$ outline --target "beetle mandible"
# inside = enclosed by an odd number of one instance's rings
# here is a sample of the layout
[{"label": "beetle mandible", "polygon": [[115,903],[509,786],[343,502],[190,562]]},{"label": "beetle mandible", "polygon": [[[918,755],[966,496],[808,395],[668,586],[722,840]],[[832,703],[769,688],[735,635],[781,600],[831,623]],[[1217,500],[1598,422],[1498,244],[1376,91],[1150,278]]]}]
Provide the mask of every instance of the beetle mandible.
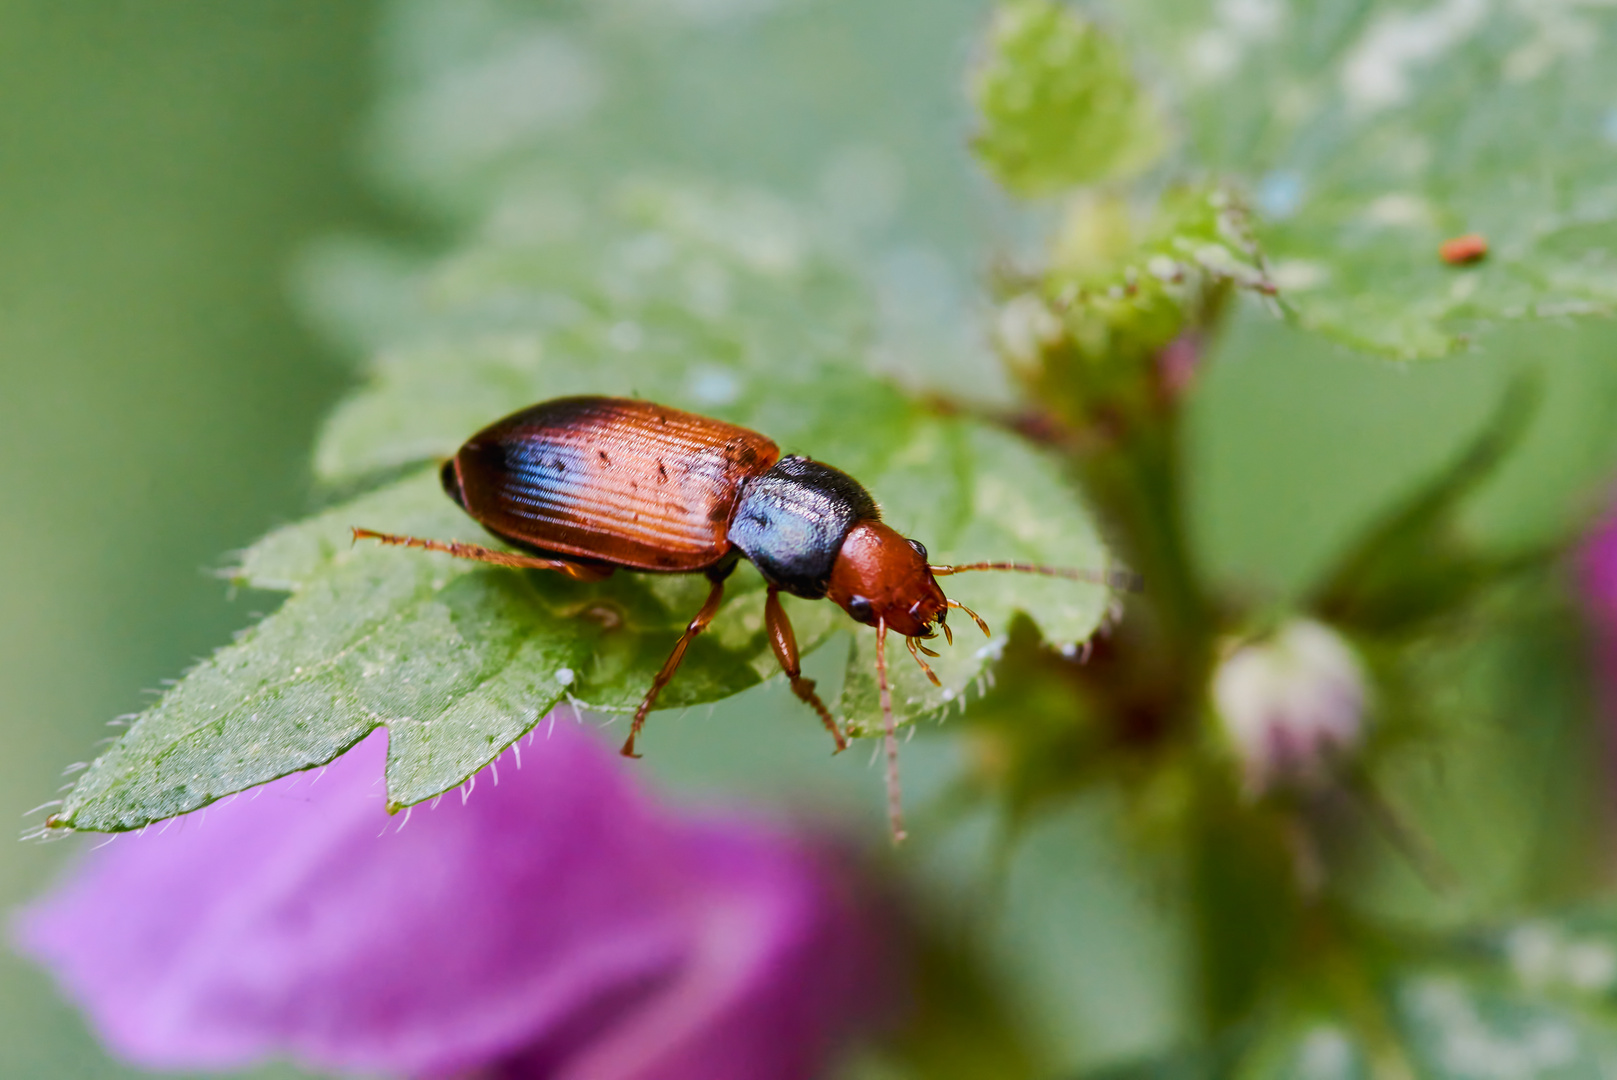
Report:
[{"label": "beetle mandible", "polygon": [[887,631],[902,635],[911,654],[935,685],[940,682],[921,655],[938,656],[921,643],[942,633],[953,644],[946,611],[959,608],[988,636],[990,628],[973,610],[945,596],[935,578],[970,571],[1019,571],[1137,590],[1140,578],[1128,571],[1055,568],[1014,562],[930,565],[926,548],[883,523],[877,502],[853,477],[804,456],[782,456],[774,441],[744,428],[640,400],[580,395],[542,402],[505,417],[472,436],[441,469],[445,492],[487,531],[526,554],[354,528],[352,535],[511,567],[551,569],[581,580],[600,580],[617,570],[705,574],[712,583],[708,597],[678,641],[635,712],[622,754],[632,757],[645,719],[694,640],[718,614],[725,580],[742,557],[752,562],[766,581],[765,622],[772,649],[796,696],[816,711],[841,752],[847,745],[843,732],[802,671],[794,632],[779,599],[781,591],[807,599],[828,598],[877,633],[876,664],[885,732],[889,814],[894,840],[903,839],[895,730],[886,658]]}]

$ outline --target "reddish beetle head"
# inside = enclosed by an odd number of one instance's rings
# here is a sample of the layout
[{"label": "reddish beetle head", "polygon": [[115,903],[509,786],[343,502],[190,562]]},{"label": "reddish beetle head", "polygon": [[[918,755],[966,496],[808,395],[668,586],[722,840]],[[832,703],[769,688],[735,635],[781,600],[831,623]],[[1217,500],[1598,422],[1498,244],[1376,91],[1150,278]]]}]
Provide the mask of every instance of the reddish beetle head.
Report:
[{"label": "reddish beetle head", "polygon": [[947,601],[928,566],[926,549],[918,541],[908,540],[880,521],[862,521],[846,535],[831,572],[827,596],[859,622],[874,626],[881,619],[894,631],[905,636],[930,638],[945,620]]}]

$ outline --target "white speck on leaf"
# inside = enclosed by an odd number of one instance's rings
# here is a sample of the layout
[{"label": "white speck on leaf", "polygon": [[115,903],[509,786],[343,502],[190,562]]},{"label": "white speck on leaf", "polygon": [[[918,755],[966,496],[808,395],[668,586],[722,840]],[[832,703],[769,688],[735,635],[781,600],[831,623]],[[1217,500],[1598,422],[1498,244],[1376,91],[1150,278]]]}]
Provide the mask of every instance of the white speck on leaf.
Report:
[{"label": "white speck on leaf", "polygon": [[1299,1074],[1306,1080],[1332,1080],[1350,1075],[1354,1064],[1354,1049],[1348,1037],[1336,1027],[1322,1025],[1313,1029],[1304,1037],[1298,1055]]},{"label": "white speck on leaf", "polygon": [[1304,259],[1289,259],[1277,263],[1272,269],[1272,276],[1275,284],[1282,292],[1300,292],[1319,287],[1327,282],[1331,276],[1329,267],[1317,261]]},{"label": "white speck on leaf", "polygon": [[1007,357],[1015,362],[1030,366],[1037,363],[1044,347],[1059,339],[1063,329],[1062,323],[1049,309],[1041,298],[1031,293],[1025,293],[1012,298],[1001,307],[996,324],[996,336]]},{"label": "white speck on leaf", "polygon": [[1164,282],[1173,282],[1182,277],[1183,271],[1179,263],[1168,257],[1160,254],[1152,256],[1148,261],[1146,268],[1148,273]]},{"label": "white speck on leaf", "polygon": [[1375,20],[1343,61],[1342,86],[1350,106],[1366,114],[1405,103],[1413,92],[1412,76],[1415,66],[1431,62],[1475,32],[1483,23],[1490,7],[1488,0],[1446,0],[1422,12],[1397,11],[1384,13]]},{"label": "white speck on leaf", "polygon": [[1419,196],[1405,192],[1395,192],[1378,197],[1366,208],[1364,216],[1367,221],[1376,225],[1399,227],[1421,226],[1429,224],[1432,216],[1429,205]]},{"label": "white speck on leaf", "polygon": [[1268,218],[1279,220],[1292,216],[1301,205],[1304,193],[1304,178],[1297,170],[1284,169],[1271,171],[1260,180],[1255,195],[1256,208]]},{"label": "white speck on leaf", "polygon": [[1253,39],[1261,40],[1273,38],[1279,32],[1285,13],[1285,6],[1278,0],[1220,0],[1217,6],[1217,13],[1221,22],[1238,35]]},{"label": "white speck on leaf", "polygon": [[1191,69],[1205,81],[1218,81],[1233,72],[1240,62],[1242,50],[1237,40],[1226,31],[1219,29],[1209,29],[1196,37],[1189,46],[1188,58]]},{"label": "white speck on leaf", "polygon": [[438,153],[468,164],[485,161],[545,133],[575,126],[591,113],[604,94],[604,78],[592,54],[568,38],[548,30],[516,36],[480,62],[454,68],[414,100],[411,121],[422,132],[421,144],[434,146]]},{"label": "white speck on leaf", "polygon": [[705,405],[725,405],[734,402],[739,396],[741,388],[740,383],[735,374],[725,369],[714,367],[702,367],[693,372],[690,379],[690,392],[693,398]]},{"label": "white speck on leaf", "polygon": [[634,352],[640,349],[644,342],[644,333],[639,324],[631,320],[622,320],[613,324],[608,331],[607,338],[612,347],[622,352]]},{"label": "white speck on leaf", "polygon": [[1480,284],[1480,276],[1475,273],[1466,273],[1456,277],[1449,290],[1450,299],[1460,303],[1469,299],[1476,291]]}]

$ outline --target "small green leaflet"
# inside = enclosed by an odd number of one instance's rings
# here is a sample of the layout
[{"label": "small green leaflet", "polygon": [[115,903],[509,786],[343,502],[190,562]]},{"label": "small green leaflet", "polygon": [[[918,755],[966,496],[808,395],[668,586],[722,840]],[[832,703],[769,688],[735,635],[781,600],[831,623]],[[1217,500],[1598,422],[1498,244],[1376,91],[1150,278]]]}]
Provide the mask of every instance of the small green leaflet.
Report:
[{"label": "small green leaflet", "polygon": [[[460,786],[560,704],[611,715],[631,712],[708,588],[703,577],[621,574],[588,585],[548,572],[517,571],[350,540],[350,526],[486,543],[483,532],[442,494],[429,462],[493,419],[535,401],[569,392],[637,393],[746,425],[858,476],[882,503],[888,523],[928,544],[935,561],[1011,559],[1104,570],[1108,558],[1093,524],[1054,461],[1014,436],[981,421],[928,408],[860,370],[856,290],[816,257],[726,241],[757,232],[720,230],[723,207],[677,191],[654,197],[640,187],[614,204],[634,226],[617,235],[540,250],[465,250],[410,281],[434,316],[420,348],[400,347],[378,358],[370,383],[336,412],[320,442],[317,467],[326,479],[356,485],[393,475],[387,486],[272,534],[248,551],[233,576],[241,584],[291,593],[281,609],[185,676],[83,775],[53,822],[82,831],[130,830],[335,757],[379,725],[389,728],[388,804],[402,808]],[[727,583],[727,605],[698,641],[659,704],[674,709],[727,697],[776,673],[762,618],[762,579],[745,563]],[[978,610],[1001,635],[1017,610],[1029,612],[1055,647],[1076,648],[1102,621],[1114,599],[1100,587],[1006,573],[945,578],[946,590]],[[889,644],[896,705],[904,723],[943,714],[983,684],[1003,637],[985,643],[967,620],[957,620],[955,646],[934,663],[944,686],[930,685],[896,640]],[[857,735],[880,731],[870,632],[859,631],[838,712]],[[786,601],[805,653],[855,625],[831,604]],[[483,328],[496,298],[508,316],[498,334]],[[715,274],[734,305],[708,303]],[[658,723],[652,716],[643,749],[655,754]]]},{"label": "small green leaflet", "polygon": [[999,5],[990,28],[989,57],[974,79],[974,97],[984,124],[974,143],[981,158],[1005,187],[1024,196],[1053,194],[1076,185],[1128,177],[1150,165],[1167,143],[1159,118],[1132,75],[1120,48],[1071,9],[1050,0],[1017,0]]},{"label": "small green leaflet", "polygon": [[[1357,347],[1404,359],[1443,355],[1491,321],[1611,312],[1617,305],[1617,267],[1611,254],[1617,234],[1617,67],[1610,62],[1617,8],[1600,2],[1512,3],[1465,0],[1282,3],[1277,0],[1128,0],[1104,5],[1125,39],[1153,58],[1187,124],[1187,157],[1217,174],[1244,178],[1283,304],[1299,323]],[[1486,237],[1491,253],[1474,266],[1448,266],[1436,253],[1443,240],[1473,231]]]}]

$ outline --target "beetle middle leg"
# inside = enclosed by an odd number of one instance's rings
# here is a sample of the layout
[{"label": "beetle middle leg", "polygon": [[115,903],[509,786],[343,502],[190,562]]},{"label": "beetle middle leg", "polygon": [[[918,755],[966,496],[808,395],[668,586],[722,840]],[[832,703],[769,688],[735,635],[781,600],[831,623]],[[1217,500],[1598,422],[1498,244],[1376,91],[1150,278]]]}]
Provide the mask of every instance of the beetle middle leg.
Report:
[{"label": "beetle middle leg", "polygon": [[709,625],[718,612],[723,596],[723,576],[714,576],[707,600],[697,614],[689,623],[656,677],[633,717],[630,733],[620,752],[627,757],[640,757],[635,751],[635,743],[647,716],[660,693],[672,679],[692,641]]},{"label": "beetle middle leg", "polygon": [[521,555],[457,541],[440,541],[396,534],[382,533],[359,527],[352,527],[353,540],[374,539],[385,545],[402,546],[446,553],[456,557],[509,567],[555,570],[577,580],[590,582],[602,580],[613,573],[615,567],[584,564],[561,559]]},{"label": "beetle middle leg", "polygon": [[779,599],[779,590],[772,587],[768,589],[765,607],[765,621],[772,648],[781,667],[789,679],[792,690],[797,697],[816,711],[835,741],[835,754],[847,748],[846,740],[830,711],[816,693],[814,680],[802,678],[799,654],[794,631]]}]

